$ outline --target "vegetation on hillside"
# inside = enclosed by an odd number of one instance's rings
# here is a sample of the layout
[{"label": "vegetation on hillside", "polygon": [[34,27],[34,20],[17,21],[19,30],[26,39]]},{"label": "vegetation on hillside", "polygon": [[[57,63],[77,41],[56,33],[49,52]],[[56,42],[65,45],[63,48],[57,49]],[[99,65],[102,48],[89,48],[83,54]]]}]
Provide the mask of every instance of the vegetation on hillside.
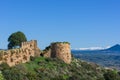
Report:
[{"label": "vegetation on hillside", "polygon": [[2,74],[0,70],[0,80],[5,80],[4,76]]},{"label": "vegetation on hillside", "polygon": [[[101,67],[96,64],[92,63],[88,63],[74,58],[73,59],[71,63],[72,64],[67,64],[60,60],[56,58],[52,58],[36,57],[31,57],[31,61],[26,63],[17,65],[13,67],[9,67],[8,65],[4,63],[0,65],[0,70],[1,70],[3,75],[6,80],[112,80],[110,79],[115,80],[120,80],[120,75],[117,71],[113,70],[114,71],[110,70],[110,72]],[[111,76],[112,75],[114,76]]]}]

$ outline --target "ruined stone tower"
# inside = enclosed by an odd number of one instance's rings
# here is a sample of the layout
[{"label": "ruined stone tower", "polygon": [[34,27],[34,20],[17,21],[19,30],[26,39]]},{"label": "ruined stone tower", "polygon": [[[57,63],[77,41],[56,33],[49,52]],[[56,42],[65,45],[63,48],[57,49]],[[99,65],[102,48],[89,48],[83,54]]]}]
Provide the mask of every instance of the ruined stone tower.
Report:
[{"label": "ruined stone tower", "polygon": [[64,61],[64,62],[69,64],[71,61],[71,53],[70,44],[67,42],[55,42],[57,43],[52,43],[51,46],[51,57],[54,58],[58,58]]}]

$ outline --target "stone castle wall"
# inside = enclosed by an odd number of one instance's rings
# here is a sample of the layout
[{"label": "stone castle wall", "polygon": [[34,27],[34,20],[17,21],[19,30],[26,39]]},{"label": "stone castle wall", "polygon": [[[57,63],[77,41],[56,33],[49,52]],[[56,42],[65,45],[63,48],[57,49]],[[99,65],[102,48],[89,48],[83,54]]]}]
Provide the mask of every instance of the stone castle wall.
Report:
[{"label": "stone castle wall", "polygon": [[59,42],[57,43],[52,43],[51,46],[51,56],[52,58],[56,58],[56,57],[64,61],[64,62],[69,64],[71,61],[71,53],[70,44],[68,43],[63,42]]},{"label": "stone castle wall", "polygon": [[23,42],[21,43],[21,47],[17,49],[3,50],[0,51],[0,64],[2,63],[6,63],[10,66],[13,66],[21,63],[25,63],[30,61],[30,57],[33,56],[33,57],[43,55],[45,57],[58,58],[64,61],[64,62],[69,64],[71,61],[71,53],[70,44],[65,42],[62,42],[52,43],[43,53],[42,55],[41,52],[39,48],[37,46],[37,41],[35,40],[33,40],[28,42]]},{"label": "stone castle wall", "polygon": [[32,57],[39,55],[40,51],[38,47],[37,46],[37,41],[35,40],[31,40],[33,41],[26,42],[22,42],[21,47],[22,48],[14,49],[7,50],[5,51],[6,50],[1,50],[0,53],[0,65],[2,63],[6,63],[10,66],[12,66],[16,65],[20,63],[25,63],[29,61],[30,61],[30,56],[34,56]]},{"label": "stone castle wall", "polygon": [[71,56],[72,58],[70,44],[67,42],[54,42],[56,43],[51,43],[51,45],[47,47],[46,48],[41,54],[41,56],[53,58],[58,58],[64,61],[64,62],[69,64],[70,62],[71,64]]},{"label": "stone castle wall", "polygon": [[32,40],[27,42],[22,42],[21,44],[21,48],[32,48],[33,49],[37,47],[37,41],[36,40]]}]

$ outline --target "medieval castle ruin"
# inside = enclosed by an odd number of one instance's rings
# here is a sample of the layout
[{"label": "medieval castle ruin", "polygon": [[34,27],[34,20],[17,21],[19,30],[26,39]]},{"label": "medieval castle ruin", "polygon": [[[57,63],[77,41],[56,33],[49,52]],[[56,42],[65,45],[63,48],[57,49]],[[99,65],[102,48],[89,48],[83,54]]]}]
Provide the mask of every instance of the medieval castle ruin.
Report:
[{"label": "medieval castle ruin", "polygon": [[1,50],[0,53],[0,64],[5,63],[6,63],[10,66],[13,66],[21,63],[25,63],[30,61],[30,57],[33,56],[31,57],[39,56],[41,55],[45,57],[58,58],[64,61],[64,62],[69,64],[71,61],[71,53],[70,44],[65,42],[62,42],[52,43],[47,50],[43,51],[40,50],[37,46],[37,42],[36,40],[32,40],[28,42],[23,42],[21,43],[21,47],[16,49],[5,50]]}]

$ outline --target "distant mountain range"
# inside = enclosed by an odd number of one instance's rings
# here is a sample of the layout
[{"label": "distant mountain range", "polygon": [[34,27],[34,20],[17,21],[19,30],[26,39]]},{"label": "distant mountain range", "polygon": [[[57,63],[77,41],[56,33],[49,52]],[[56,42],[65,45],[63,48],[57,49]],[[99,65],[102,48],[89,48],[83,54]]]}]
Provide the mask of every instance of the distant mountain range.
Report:
[{"label": "distant mountain range", "polygon": [[120,53],[120,45],[118,44],[117,44],[105,50],[110,51],[119,51]]},{"label": "distant mountain range", "polygon": [[120,52],[120,45],[118,44],[115,45],[109,48],[105,49],[92,50],[91,49],[89,50],[90,49],[84,50],[71,50],[74,51],[87,52]]},{"label": "distant mountain range", "polygon": [[106,49],[96,50],[72,50],[72,52],[75,57],[80,59],[83,60],[96,63],[103,66],[112,68],[116,68],[116,69],[120,70],[120,45],[118,44],[115,45],[111,47]]}]

